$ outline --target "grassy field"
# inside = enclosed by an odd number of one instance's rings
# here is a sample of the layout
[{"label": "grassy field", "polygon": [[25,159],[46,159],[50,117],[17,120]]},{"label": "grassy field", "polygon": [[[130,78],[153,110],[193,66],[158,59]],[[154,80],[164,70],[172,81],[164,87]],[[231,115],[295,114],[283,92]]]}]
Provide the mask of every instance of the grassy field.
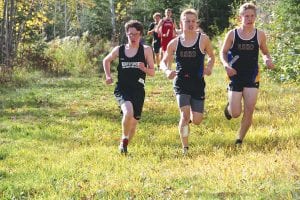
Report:
[{"label": "grassy field", "polygon": [[153,78],[147,78],[145,106],[138,130],[129,148],[128,156],[119,155],[118,147],[121,130],[120,121],[121,117],[113,95],[114,86],[107,86],[96,76],[77,78],[46,78],[37,73],[30,76],[26,81],[18,80],[16,84],[0,85],[0,199],[171,199],[300,199],[300,87],[295,84],[278,84],[263,78],[261,84],[259,98],[254,116],[254,123],[245,139],[242,149],[233,146],[240,119],[228,121],[223,117],[223,108],[226,103],[225,74],[221,67],[216,67],[212,76],[206,78],[207,85],[206,90],[205,118],[201,126],[191,126],[190,151],[187,157],[182,156],[177,126],[179,114],[172,90],[172,83],[159,73]]}]

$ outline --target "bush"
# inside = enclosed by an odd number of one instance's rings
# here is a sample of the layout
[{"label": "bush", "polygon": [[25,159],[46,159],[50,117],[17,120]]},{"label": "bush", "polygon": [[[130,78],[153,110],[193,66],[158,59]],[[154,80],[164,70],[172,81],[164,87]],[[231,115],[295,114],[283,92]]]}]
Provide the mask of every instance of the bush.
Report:
[{"label": "bush", "polygon": [[19,67],[28,69],[32,69],[37,70],[35,69],[41,70],[48,71],[51,67],[53,64],[53,59],[47,55],[46,56],[45,51],[48,47],[47,43],[43,40],[40,40],[35,43],[23,45],[20,49],[19,52],[17,59],[16,67]]},{"label": "bush", "polygon": [[280,81],[293,81],[300,82],[300,59],[299,55],[300,53],[300,49],[299,45],[300,39],[299,35],[300,29],[300,18],[298,12],[300,7],[296,0],[286,0],[272,1],[263,1],[260,6],[264,10],[260,14],[262,15],[261,20],[258,25],[265,29],[268,34],[268,45],[276,67],[274,71],[268,71],[267,74],[275,80]]},{"label": "bush", "polygon": [[90,47],[90,45],[83,36],[82,40],[77,37],[67,37],[63,39],[56,39],[50,42],[48,48],[45,53],[49,57],[53,60],[52,64],[49,71],[50,71],[58,75],[78,75],[93,72],[94,70],[92,61],[89,59],[88,54]]},{"label": "bush", "polygon": [[105,39],[101,38],[97,36],[92,36],[94,37],[89,37],[88,40],[91,45],[91,47],[89,50],[89,56],[90,60],[92,60],[95,65],[98,66],[99,73],[103,73],[103,71],[102,62],[105,56],[112,50],[113,46],[110,42]]},{"label": "bush", "polygon": [[77,37],[69,37],[62,39],[56,39],[50,42],[45,52],[46,56],[53,60],[53,61],[48,71],[49,71],[57,75],[82,75],[96,72],[101,73],[103,72],[102,63],[103,58],[108,54],[112,47],[111,43],[104,39],[100,38],[96,36],[89,36],[86,34],[80,39]]},{"label": "bush", "polygon": [[[94,73],[102,73],[103,71],[102,62],[104,57],[109,53],[112,48],[112,44],[107,40],[94,36],[88,36],[86,33],[82,38],[76,37],[68,37],[61,39],[57,38],[47,43],[43,39],[35,43],[21,46],[15,68],[23,68],[29,70],[41,70],[49,75],[61,76],[70,75],[76,76]],[[8,75],[4,77],[0,75],[0,81],[8,80]],[[4,72],[5,68],[1,66],[0,72]]]}]

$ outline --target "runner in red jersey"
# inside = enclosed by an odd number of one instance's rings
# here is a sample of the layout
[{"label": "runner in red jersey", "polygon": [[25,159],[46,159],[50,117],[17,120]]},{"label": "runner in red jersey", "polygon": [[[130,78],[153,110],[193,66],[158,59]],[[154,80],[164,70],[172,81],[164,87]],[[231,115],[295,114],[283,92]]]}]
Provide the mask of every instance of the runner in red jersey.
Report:
[{"label": "runner in red jersey", "polygon": [[[161,35],[161,58],[163,57],[167,49],[167,47],[169,43],[172,39],[176,37],[176,24],[172,18],[172,9],[168,8],[165,11],[165,17],[162,19],[160,21],[157,27],[156,26],[156,31],[160,33]],[[168,65],[170,64],[172,63],[168,63]]]},{"label": "runner in red jersey", "polygon": [[165,17],[161,20],[160,21],[157,27],[157,32],[160,32],[161,34],[161,46],[163,53],[166,51],[168,43],[176,36],[176,30],[175,32],[176,26],[176,25],[172,18],[172,10],[169,8],[165,10]]}]

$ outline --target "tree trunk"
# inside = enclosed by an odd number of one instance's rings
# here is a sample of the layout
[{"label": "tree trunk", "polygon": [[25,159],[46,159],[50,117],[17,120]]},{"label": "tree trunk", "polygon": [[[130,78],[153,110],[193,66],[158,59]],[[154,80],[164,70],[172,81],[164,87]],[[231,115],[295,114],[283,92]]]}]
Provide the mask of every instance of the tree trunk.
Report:
[{"label": "tree trunk", "polygon": [[13,42],[14,34],[14,30],[15,24],[14,26],[15,12],[15,1],[13,0],[6,0],[4,1],[3,12],[3,17],[1,26],[0,45],[0,82],[6,81],[10,80],[12,72],[14,53],[14,48],[15,46]]},{"label": "tree trunk", "polygon": [[6,67],[11,68],[12,66],[13,44],[13,38],[14,18],[14,0],[5,0],[4,5],[3,15],[3,19],[1,29],[1,64],[5,66]]},{"label": "tree trunk", "polygon": [[65,0],[64,11],[64,28],[65,32],[64,30],[65,33],[64,34],[66,38],[68,35],[68,27],[67,22],[68,24],[67,19],[67,1]]},{"label": "tree trunk", "polygon": [[53,37],[55,40],[56,36],[56,28],[57,14],[57,3],[55,0],[54,5],[54,16],[53,31]]},{"label": "tree trunk", "polygon": [[5,45],[6,45],[5,42],[5,37],[6,33],[5,33],[7,29],[6,25],[7,19],[6,21],[7,17],[7,13],[8,1],[6,0],[4,1],[3,10],[3,16],[2,20],[3,19],[1,24],[1,28],[0,45],[1,50],[0,59],[0,63],[3,64],[4,64],[4,60],[6,56],[5,55],[5,48],[6,50]]},{"label": "tree trunk", "polygon": [[116,21],[115,11],[114,4],[114,0],[110,0],[111,20],[112,27],[113,29],[111,37],[111,40],[114,46],[115,46],[115,45],[117,42],[116,29],[116,25],[115,21]]}]

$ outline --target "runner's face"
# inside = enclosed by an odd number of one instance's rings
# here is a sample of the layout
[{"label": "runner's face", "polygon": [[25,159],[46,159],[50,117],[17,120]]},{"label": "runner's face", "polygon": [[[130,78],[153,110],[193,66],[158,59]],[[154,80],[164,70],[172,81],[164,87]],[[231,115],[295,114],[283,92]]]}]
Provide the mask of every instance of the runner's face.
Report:
[{"label": "runner's face", "polygon": [[254,10],[252,9],[248,9],[246,10],[241,14],[240,18],[243,26],[251,27],[255,25],[254,24],[256,19],[256,14]]},{"label": "runner's face", "polygon": [[196,30],[197,26],[197,20],[195,15],[193,14],[186,14],[181,21],[183,31],[192,31]]},{"label": "runner's face", "polygon": [[128,38],[129,43],[130,43],[134,44],[139,43],[140,39],[140,31],[137,31],[136,28],[130,27],[132,28],[129,28],[126,34]]},{"label": "runner's face", "polygon": [[156,16],[155,19],[156,22],[159,22],[161,18],[159,17],[161,16]]},{"label": "runner's face", "polygon": [[170,11],[166,11],[165,14],[167,17],[171,17],[172,15],[172,11],[168,10]]}]

